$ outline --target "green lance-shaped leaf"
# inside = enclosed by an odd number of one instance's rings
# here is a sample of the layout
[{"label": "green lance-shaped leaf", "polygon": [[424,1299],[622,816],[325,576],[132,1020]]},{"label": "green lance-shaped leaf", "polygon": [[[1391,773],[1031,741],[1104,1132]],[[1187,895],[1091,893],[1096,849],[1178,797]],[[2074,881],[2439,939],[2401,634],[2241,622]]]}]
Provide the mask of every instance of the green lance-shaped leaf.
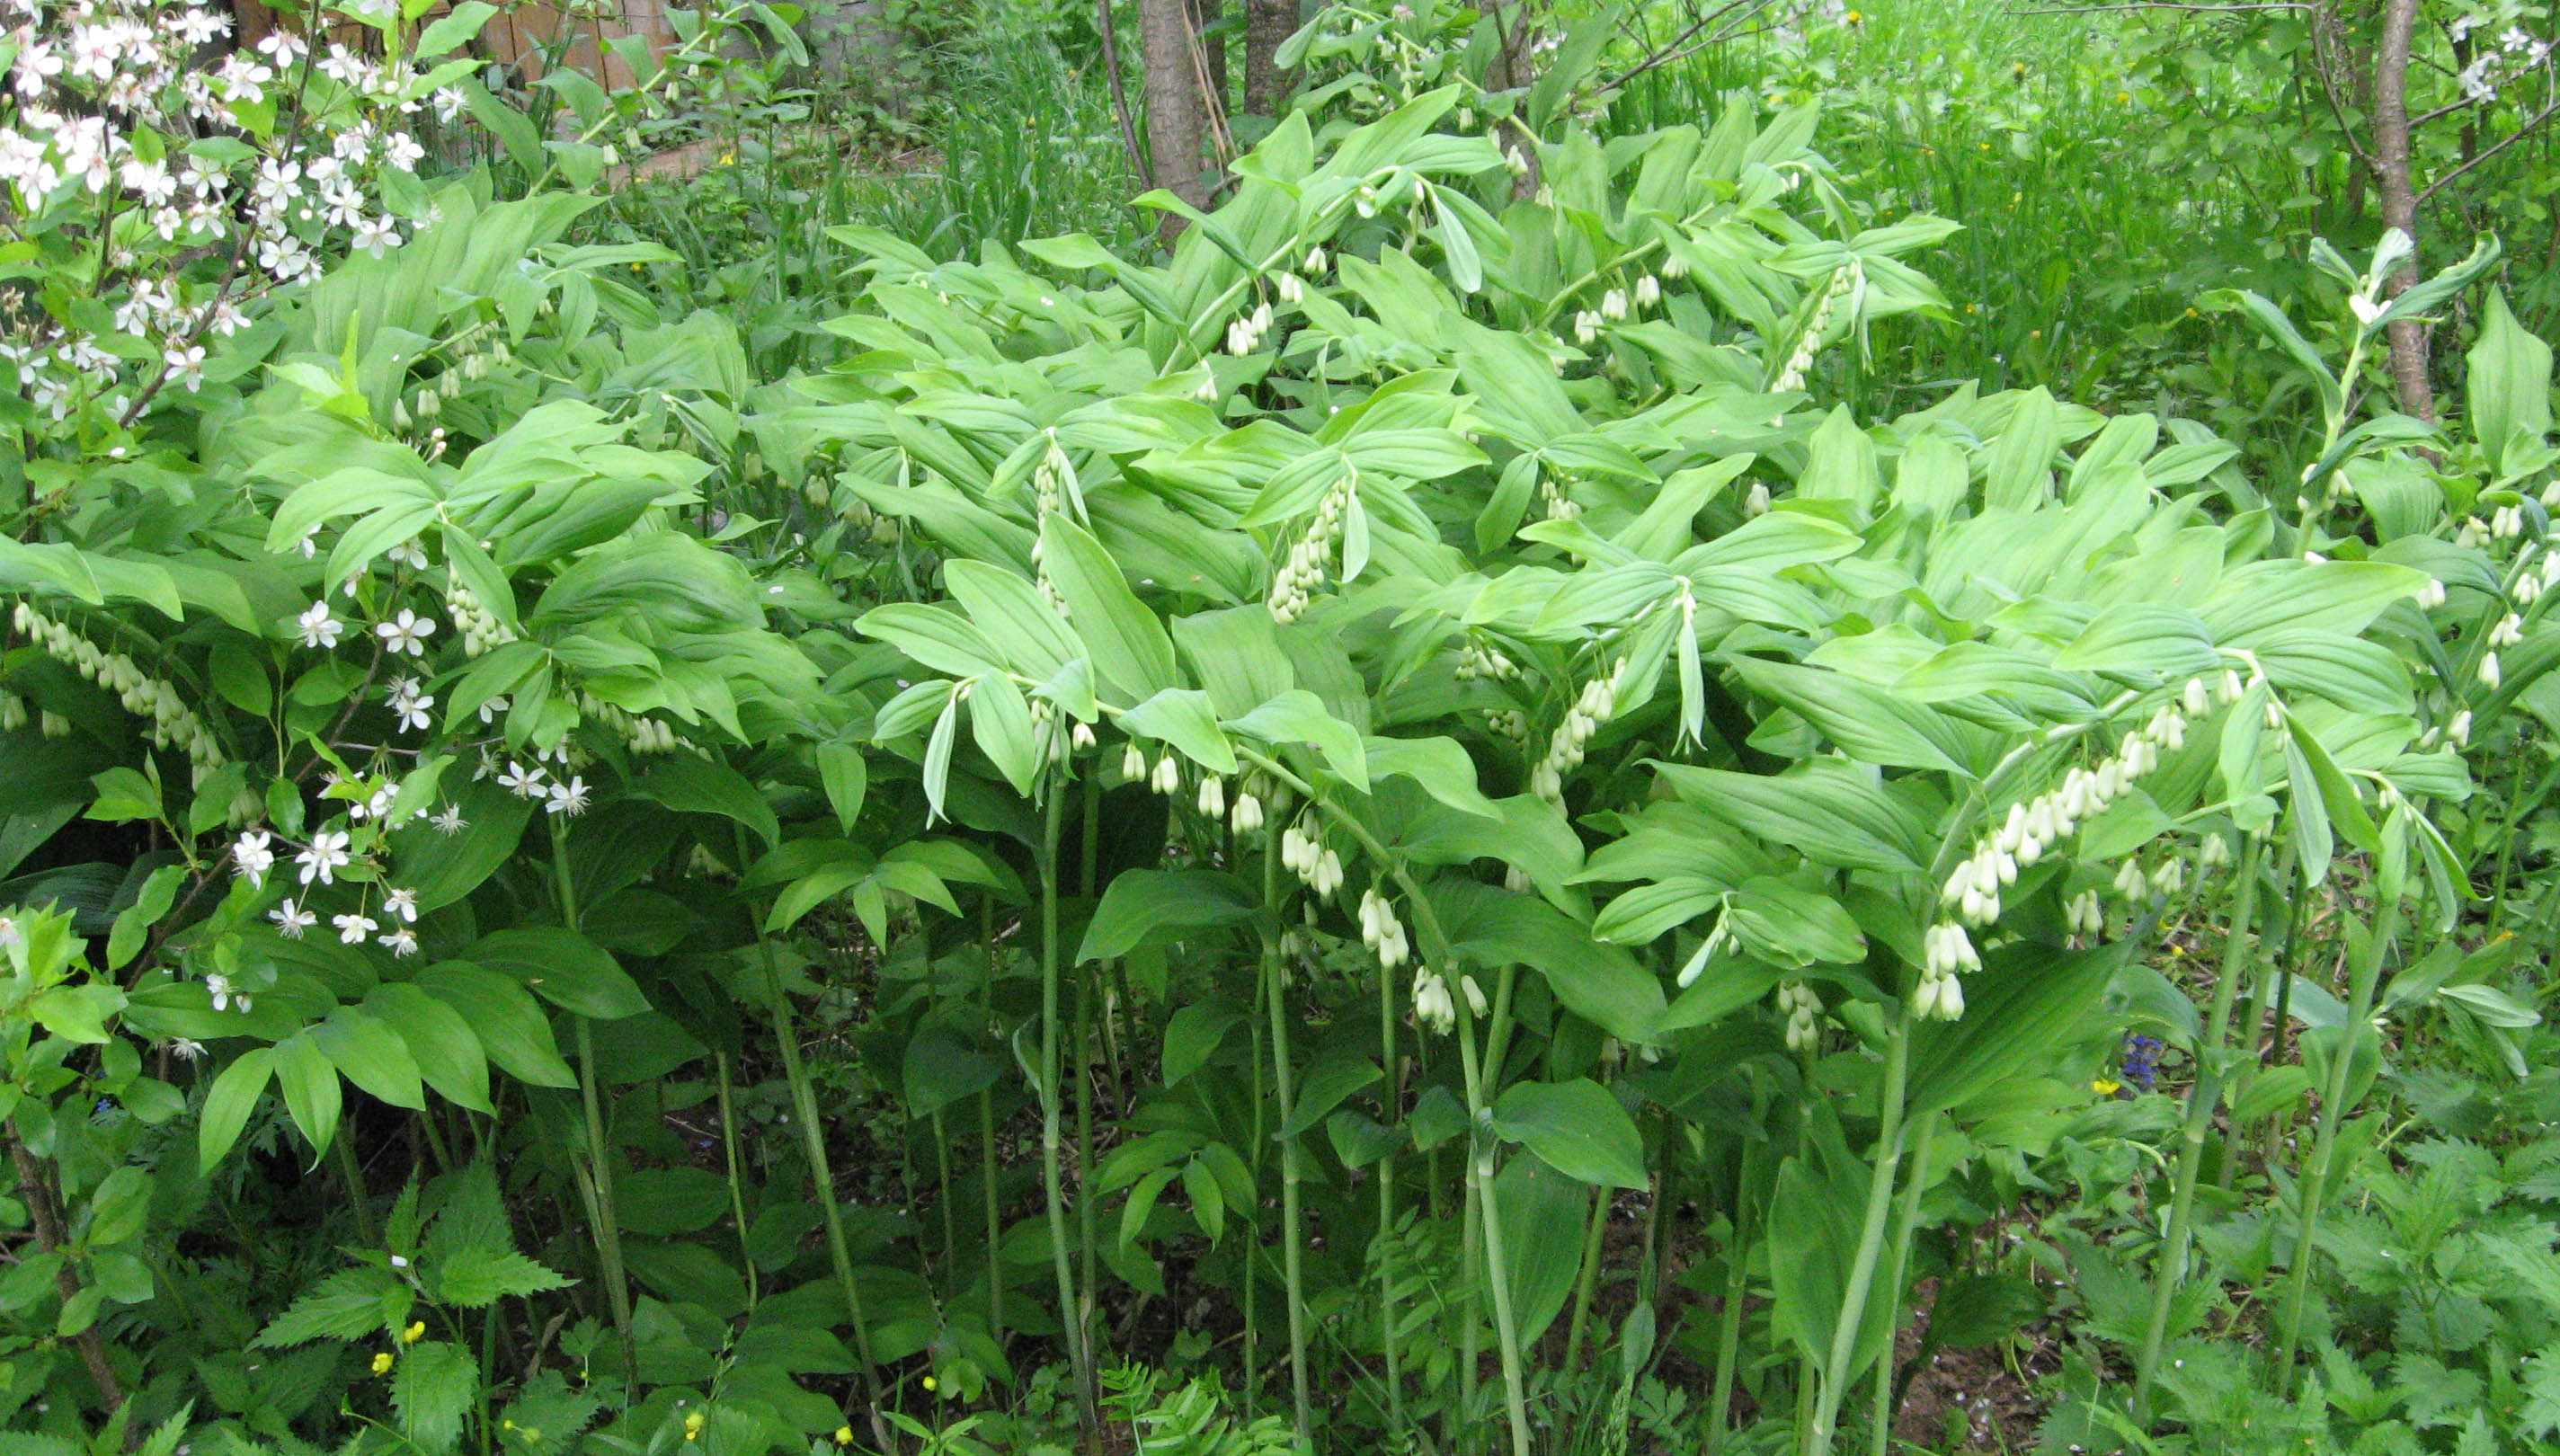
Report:
[{"label": "green lance-shaped leaf", "polygon": [[1042,524],[1043,564],[1067,607],[1068,620],[1088,650],[1102,681],[1131,703],[1179,685],[1173,644],[1160,619],[1135,596],[1118,566],[1096,539],[1078,527],[1051,514]]},{"label": "green lance-shaped leaf", "polygon": [[268,1047],[254,1047],[243,1052],[216,1078],[206,1100],[199,1129],[199,1171],[210,1174],[236,1143],[248,1118],[265,1091],[273,1073],[274,1052]]},{"label": "green lance-shaped leaf", "polygon": [[1631,1117],[1613,1093],[1593,1080],[1582,1078],[1559,1083],[1521,1082],[1506,1090],[1494,1107],[1495,1130],[1505,1139],[1522,1144],[1554,1169],[1582,1182],[1605,1188],[1641,1189],[1647,1186],[1641,1140]]}]

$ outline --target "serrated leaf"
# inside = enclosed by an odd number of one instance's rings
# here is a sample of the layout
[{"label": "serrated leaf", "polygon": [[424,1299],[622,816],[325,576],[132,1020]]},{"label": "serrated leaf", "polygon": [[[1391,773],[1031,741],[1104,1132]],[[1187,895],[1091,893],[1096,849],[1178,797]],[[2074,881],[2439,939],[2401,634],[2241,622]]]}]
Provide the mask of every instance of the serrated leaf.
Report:
[{"label": "serrated leaf", "polygon": [[434,1273],[438,1302],[468,1308],[482,1308],[503,1297],[520,1297],[567,1286],[571,1281],[532,1259],[511,1249],[464,1245],[446,1256]]}]

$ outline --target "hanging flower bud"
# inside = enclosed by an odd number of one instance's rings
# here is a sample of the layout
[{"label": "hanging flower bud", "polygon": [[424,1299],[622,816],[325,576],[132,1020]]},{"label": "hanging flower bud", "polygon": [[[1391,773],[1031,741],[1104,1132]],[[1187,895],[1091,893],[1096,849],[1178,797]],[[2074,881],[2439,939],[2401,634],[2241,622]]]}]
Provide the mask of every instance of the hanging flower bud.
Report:
[{"label": "hanging flower bud", "polygon": [[2161,896],[2173,895],[2182,888],[2184,877],[2184,861],[2172,856],[2161,863],[2150,876],[2150,887],[2153,892]]},{"label": "hanging flower bud", "polygon": [[1247,834],[1260,830],[1265,820],[1260,800],[1249,791],[1239,791],[1229,812],[1229,825],[1237,834]]},{"label": "hanging flower bud", "polygon": [[2129,857],[2123,863],[2113,883],[2114,888],[2120,896],[2139,903],[2147,897],[2150,889],[2149,882],[2137,861]]},{"label": "hanging flower bud", "polygon": [[1126,744],[1121,765],[1121,774],[1124,779],[1131,782],[1143,780],[1147,776],[1148,766],[1143,752],[1134,740]]},{"label": "hanging flower bud", "polygon": [[2502,679],[2502,672],[2498,655],[2494,650],[2483,654],[2478,669],[2478,678],[2481,684],[2493,690],[2500,686]]},{"label": "hanging flower bud", "polygon": [[1179,791],[1181,784],[1181,773],[1179,763],[1174,754],[1169,750],[1161,755],[1155,767],[1151,780],[1151,787],[1160,794],[1170,795]]},{"label": "hanging flower bud", "polygon": [[1321,852],[1310,879],[1311,887],[1321,895],[1330,896],[1342,888],[1345,878],[1342,864],[1336,852],[1329,847]]},{"label": "hanging flower bud", "polygon": [[1412,989],[1416,1025],[1446,1036],[1454,1029],[1456,1019],[1455,1006],[1444,978],[1427,967],[1417,968]]}]

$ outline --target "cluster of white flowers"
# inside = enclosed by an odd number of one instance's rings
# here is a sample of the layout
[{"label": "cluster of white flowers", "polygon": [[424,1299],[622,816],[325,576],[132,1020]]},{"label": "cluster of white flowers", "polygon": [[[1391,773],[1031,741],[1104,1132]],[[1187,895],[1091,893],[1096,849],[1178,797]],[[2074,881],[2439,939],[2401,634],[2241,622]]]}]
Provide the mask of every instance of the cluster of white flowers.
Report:
[{"label": "cluster of white flowers", "polygon": [[2456,545],[2465,549],[2479,549],[2487,542],[2511,540],[2524,534],[2526,522],[2520,505],[2502,505],[2493,508],[2485,522],[2477,516],[2467,518],[2457,532]]},{"label": "cluster of white flowers", "polygon": [[475,658],[518,639],[517,634],[496,616],[467,584],[456,575],[447,581],[444,593],[445,605],[460,639],[465,656]]},{"label": "cluster of white flowers", "polygon": [[1963,925],[1944,921],[1924,929],[1924,961],[1921,981],[1915,993],[1913,1011],[1919,1018],[1952,1021],[1960,1019],[1965,1005],[1958,974],[1980,970],[1982,963]]},{"label": "cluster of white flowers", "polygon": [[[1075,481],[1071,460],[1064,454],[1051,431],[1043,457],[1033,473],[1036,511],[1030,557],[1034,568],[1035,584],[1043,601],[1063,620],[1071,614],[1045,566],[1044,524],[1048,517],[1064,509]],[[887,516],[875,518],[874,539],[880,541],[879,522],[893,524]],[[869,509],[857,500],[852,509],[868,517]],[[1073,497],[1080,509],[1073,514],[1081,514],[1079,493]]]},{"label": "cluster of white flowers", "polygon": [[585,690],[578,690],[574,700],[581,718],[599,725],[619,737],[636,753],[658,753],[674,751],[679,745],[679,740],[672,727],[663,721],[633,714],[595,698]]},{"label": "cluster of white flowers", "polygon": [[[2182,747],[2188,724],[2239,701],[2249,686],[2236,671],[2226,670],[2215,680],[2191,678],[2171,700],[2160,705],[2144,727],[2122,736],[2116,753],[2093,768],[2071,767],[2057,787],[2026,801],[2012,803],[1999,830],[1978,842],[1972,855],[1957,866],[1941,890],[1940,908],[1952,915],[1927,931],[1920,1011],[1951,1020],[1962,1013],[1962,998],[1951,983],[1933,993],[1930,987],[1956,971],[1980,967],[1963,926],[1989,927],[2001,916],[2000,890],[2015,882],[2020,867],[2031,866],[2159,765],[2160,751]],[[2152,877],[2128,859],[2116,887],[2137,902],[2155,890],[2171,893],[2183,878],[2183,862],[2172,859]],[[2094,893],[2084,893],[2065,901],[2065,923],[2074,933],[2097,933],[2105,923]]]},{"label": "cluster of white flowers", "polygon": [[[2544,554],[2537,568],[2519,572],[2511,591],[2516,604],[2530,606],[2555,584],[2560,584],[2560,554]],[[2441,598],[2442,584],[2434,582]]]},{"label": "cluster of white flowers", "polygon": [[2147,874],[2138,860],[2130,857],[2121,864],[2111,888],[2133,907],[2138,908],[2155,896],[2165,897],[2174,893],[2184,886],[2184,861],[2172,856],[2162,860],[2159,866]]},{"label": "cluster of white flowers", "polygon": [[1281,851],[1282,865],[1298,876],[1303,883],[1319,896],[1330,896],[1341,889],[1344,883],[1344,868],[1337,853],[1323,844],[1319,836],[1307,828],[1303,821],[1283,831]]},{"label": "cluster of white flowers", "polygon": [[542,802],[546,813],[573,817],[583,812],[588,805],[589,789],[580,776],[572,773],[563,778],[550,778],[539,760],[529,765],[510,759],[504,772],[497,775],[497,782],[518,797]]},{"label": "cluster of white flowers", "polygon": [[1547,752],[1530,773],[1529,791],[1548,802],[1561,802],[1564,778],[1583,761],[1587,745],[1599,728],[1614,717],[1620,677],[1628,665],[1623,657],[1616,660],[1608,674],[1590,680],[1551,736]]},{"label": "cluster of white flowers", "polygon": [[1820,296],[1804,331],[1787,361],[1772,383],[1773,393],[1786,393],[1801,389],[1823,341],[1838,299],[1850,290],[1853,268],[1844,264],[1836,270]]},{"label": "cluster of white flowers", "polygon": [[1046,760],[1053,765],[1062,763],[1069,751],[1083,752],[1096,746],[1097,736],[1091,725],[1080,722],[1069,722],[1064,731],[1059,731],[1060,716],[1055,705],[1045,698],[1032,698],[1029,710],[1036,737],[1042,745]]},{"label": "cluster of white flowers", "polygon": [[[1412,983],[1412,993],[1415,1021],[1418,1026],[1439,1035],[1447,1036],[1454,1030],[1456,1019],[1455,1004],[1445,978],[1438,972],[1427,966],[1418,966]],[[1471,977],[1468,982],[1471,993],[1474,989]]]},{"label": "cluster of white flowers", "polygon": [[[13,626],[50,656],[71,667],[86,681],[114,694],[125,711],[149,721],[143,734],[155,747],[181,749],[191,762],[192,786],[199,788],[228,760],[206,721],[186,705],[175,685],[146,674],[130,656],[100,649],[67,625],[52,619],[22,599],[13,610]],[[55,715],[47,713],[44,728],[48,736],[58,736]],[[24,706],[16,711],[23,727]]]},{"label": "cluster of white flowers", "polygon": [[1531,727],[1526,714],[1520,709],[1485,709],[1483,713],[1483,720],[1489,731],[1525,746],[1530,734]]},{"label": "cluster of white flowers", "polygon": [[1820,1027],[1823,1005],[1818,995],[1804,981],[1781,982],[1776,992],[1777,1008],[1786,1015],[1785,1043],[1791,1051],[1812,1051],[1819,1045]]},{"label": "cluster of white flowers", "polygon": [[[120,418],[164,385],[202,386],[206,338],[244,327],[243,300],[262,289],[317,277],[330,250],[346,245],[379,253],[401,243],[401,228],[378,202],[386,173],[410,173],[426,154],[401,121],[431,103],[450,120],[463,110],[459,91],[435,88],[408,62],[385,63],[332,41],[320,50],[281,30],[243,51],[219,52],[232,18],[184,0],[0,0],[0,34],[16,54],[0,103],[0,207],[85,243],[105,268],[91,295],[107,303],[112,333],[39,309],[21,310],[0,335],[0,387],[14,388],[57,421],[91,404]],[[187,277],[185,260],[211,252],[237,261],[207,277]]]},{"label": "cluster of white flowers", "polygon": [[1145,782],[1154,792],[1170,796],[1180,790],[1182,781],[1180,762],[1170,749],[1164,750],[1151,770],[1142,749],[1133,740],[1124,750],[1122,769],[1123,778],[1131,782]]},{"label": "cluster of white flowers", "polygon": [[1383,968],[1391,970],[1403,964],[1410,956],[1409,940],[1390,903],[1374,887],[1364,891],[1358,911],[1362,942],[1376,953]]},{"label": "cluster of white flowers", "polygon": [[1470,638],[1462,643],[1455,675],[1461,681],[1488,679],[1499,681],[1515,680],[1520,676],[1520,668],[1497,647]]},{"label": "cluster of white flowers", "polygon": [[1632,289],[1614,286],[1606,290],[1597,308],[1576,311],[1573,323],[1575,341],[1586,348],[1596,342],[1602,330],[1608,325],[1624,322],[1644,310],[1659,305],[1663,296],[1662,277],[1680,275],[1668,264],[1661,274],[1648,272],[1638,276]]},{"label": "cluster of white flowers", "polygon": [[1268,302],[1258,302],[1250,313],[1230,322],[1225,332],[1225,352],[1238,357],[1248,356],[1258,350],[1273,327],[1273,314]]},{"label": "cluster of white flowers", "polygon": [[2066,899],[2063,906],[2066,929],[2072,934],[2093,936],[2102,932],[2105,925],[2105,916],[2100,897],[2094,890],[2085,890]]},{"label": "cluster of white flowers", "polygon": [[1207,783],[1217,782],[1214,776],[1204,781],[1200,807],[1203,815],[1213,818],[1222,810],[1232,831],[1239,835],[1254,833],[1262,828],[1266,821],[1263,793],[1265,786],[1259,773],[1249,776],[1240,783],[1230,803],[1225,801],[1223,792],[1213,798],[1207,791]]},{"label": "cluster of white flowers", "polygon": [[1357,471],[1347,468],[1342,478],[1327,491],[1305,533],[1292,544],[1287,560],[1276,573],[1265,602],[1274,619],[1285,624],[1297,620],[1308,609],[1314,590],[1322,586],[1349,508],[1358,487]]},{"label": "cluster of white flowers", "polygon": [[[2479,104],[2494,100],[2503,85],[2543,66],[2554,49],[2553,43],[2537,37],[2517,26],[2510,25],[2496,39],[2496,48],[2480,50],[2456,79],[2468,100]],[[2449,25],[2458,42],[2482,21],[2477,16],[2463,16]]]},{"label": "cluster of white flowers", "polygon": [[[2510,611],[2505,614],[2484,633],[2485,648],[2478,665],[2477,674],[2480,683],[2493,692],[2502,685],[2502,667],[2499,650],[2519,646],[2523,640],[2523,620],[2520,614]],[[2529,574],[2522,579],[2534,579]]]},{"label": "cluster of white flowers", "polygon": [[1566,493],[1563,485],[1554,474],[1541,467],[1538,472],[1539,495],[1546,519],[1554,521],[1570,521],[1578,518],[1583,512],[1583,507]]}]

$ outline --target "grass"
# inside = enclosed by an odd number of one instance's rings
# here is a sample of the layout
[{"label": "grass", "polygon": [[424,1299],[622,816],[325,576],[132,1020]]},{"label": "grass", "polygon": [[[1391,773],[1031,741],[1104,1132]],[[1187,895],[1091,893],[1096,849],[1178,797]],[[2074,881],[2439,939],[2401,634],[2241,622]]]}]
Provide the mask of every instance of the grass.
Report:
[{"label": "grass", "polygon": [[[1909,321],[1879,334],[1872,361],[1843,360],[1842,392],[1853,405],[1887,413],[1924,404],[1955,381],[1980,378],[1985,390],[2038,386],[2099,408],[2190,415],[2278,457],[2296,440],[2279,381],[2252,368],[2232,322],[2189,312],[2206,290],[2241,285],[2278,297],[2315,296],[2323,285],[2303,261],[2311,238],[2323,236],[2351,254],[2369,247],[2380,229],[2367,191],[2350,186],[2347,162],[2324,140],[2317,88],[2307,84],[2275,24],[2195,14],[2035,14],[1996,0],[1878,0],[1855,11],[1830,4],[1785,27],[1734,39],[1644,75],[1615,102],[1612,129],[1633,130],[1717,111],[1726,93],[1755,93],[1771,108],[1819,96],[1827,110],[1820,138],[1849,197],[1862,199],[1879,222],[1915,210],[1960,220],[1966,229],[1918,264],[1945,289],[1953,318]],[[2509,232],[2525,249],[2505,279],[2529,322],[2545,322],[2550,276],[2533,242],[2548,216],[2526,193],[2548,159],[2523,146],[2480,171],[2459,203],[2425,219],[2439,251],[2458,250],[2474,229]],[[1683,22],[1668,13],[1651,21],[1659,40]]]}]

